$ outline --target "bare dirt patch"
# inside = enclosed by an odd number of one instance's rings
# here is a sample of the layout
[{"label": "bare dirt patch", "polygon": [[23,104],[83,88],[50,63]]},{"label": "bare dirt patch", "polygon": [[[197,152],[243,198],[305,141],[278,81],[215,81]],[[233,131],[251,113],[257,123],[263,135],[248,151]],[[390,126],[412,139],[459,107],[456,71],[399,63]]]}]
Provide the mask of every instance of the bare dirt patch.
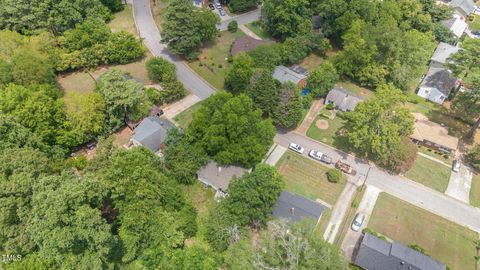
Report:
[{"label": "bare dirt patch", "polygon": [[132,134],[131,128],[125,127],[116,133],[115,134],[115,138],[113,142],[114,145],[118,147],[122,147],[128,143]]},{"label": "bare dirt patch", "polygon": [[329,124],[327,120],[322,119],[318,119],[316,122],[316,127],[320,129],[325,130],[329,128]]}]

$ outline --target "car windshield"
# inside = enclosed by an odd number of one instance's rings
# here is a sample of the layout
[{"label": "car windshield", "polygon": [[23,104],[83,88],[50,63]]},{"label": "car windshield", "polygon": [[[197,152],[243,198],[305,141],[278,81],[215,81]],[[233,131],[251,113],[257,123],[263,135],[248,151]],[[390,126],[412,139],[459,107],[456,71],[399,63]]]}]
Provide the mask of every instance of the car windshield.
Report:
[{"label": "car windshield", "polygon": [[361,225],[358,221],[354,221],[353,224],[357,226],[361,226]]}]

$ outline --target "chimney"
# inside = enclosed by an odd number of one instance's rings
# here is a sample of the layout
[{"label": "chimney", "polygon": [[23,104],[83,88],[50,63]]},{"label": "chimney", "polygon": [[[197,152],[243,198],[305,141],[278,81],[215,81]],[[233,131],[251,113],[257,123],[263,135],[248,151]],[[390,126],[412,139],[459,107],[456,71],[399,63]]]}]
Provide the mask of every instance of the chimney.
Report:
[{"label": "chimney", "polygon": [[290,208],[290,212],[293,217],[295,214],[295,208],[291,207],[293,208]]}]

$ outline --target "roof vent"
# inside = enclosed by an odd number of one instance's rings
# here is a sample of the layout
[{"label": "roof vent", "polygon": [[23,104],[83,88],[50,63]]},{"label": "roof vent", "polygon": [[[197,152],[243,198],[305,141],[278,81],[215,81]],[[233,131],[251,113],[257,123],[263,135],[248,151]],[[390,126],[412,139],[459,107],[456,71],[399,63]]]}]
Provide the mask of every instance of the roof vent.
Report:
[{"label": "roof vent", "polygon": [[293,208],[290,208],[290,212],[293,217],[295,214],[295,208],[291,207]]},{"label": "roof vent", "polygon": [[405,265],[405,262],[403,261],[400,262],[401,265]]}]

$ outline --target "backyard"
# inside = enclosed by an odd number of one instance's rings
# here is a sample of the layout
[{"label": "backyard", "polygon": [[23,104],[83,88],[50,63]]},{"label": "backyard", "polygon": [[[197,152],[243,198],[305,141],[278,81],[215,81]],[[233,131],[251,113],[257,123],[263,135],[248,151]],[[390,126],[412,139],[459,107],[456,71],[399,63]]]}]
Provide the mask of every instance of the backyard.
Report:
[{"label": "backyard", "polygon": [[227,31],[221,32],[221,35],[214,41],[206,44],[198,58],[199,59],[188,64],[195,72],[217,89],[220,90],[224,89],[224,78],[231,64],[228,60],[231,46],[236,38],[246,35],[240,30],[235,33],[231,33]]},{"label": "backyard", "polygon": [[476,207],[480,207],[480,174],[473,174],[470,193],[470,204]]},{"label": "backyard", "polygon": [[451,171],[450,167],[448,167],[437,162],[429,159],[419,155],[418,154],[414,167],[405,174],[406,177],[421,184],[436,190],[443,193],[446,189],[448,185],[449,180]]},{"label": "backyard", "polygon": [[448,265],[451,269],[458,270],[476,270],[475,257],[477,254],[474,241],[478,240],[478,234],[468,229],[412,205],[385,193],[381,193],[374,208],[368,227],[385,236],[406,245],[416,244],[423,248],[428,255]]},{"label": "backyard", "polygon": [[323,109],[315,119],[312,123],[307,131],[307,136],[318,141],[329,145],[334,146],[340,149],[345,150],[347,145],[345,137],[338,136],[337,133],[345,124],[345,120],[337,115],[332,118],[332,111],[327,110]]},{"label": "backyard", "polygon": [[333,206],[343,190],[346,183],[346,176],[342,174],[342,178],[339,183],[332,183],[327,180],[326,172],[330,169],[316,161],[306,158],[290,151],[287,151],[278,162],[277,165],[280,173],[284,176],[286,184],[286,189],[291,192],[304,196],[312,200],[316,200],[317,198]]}]

